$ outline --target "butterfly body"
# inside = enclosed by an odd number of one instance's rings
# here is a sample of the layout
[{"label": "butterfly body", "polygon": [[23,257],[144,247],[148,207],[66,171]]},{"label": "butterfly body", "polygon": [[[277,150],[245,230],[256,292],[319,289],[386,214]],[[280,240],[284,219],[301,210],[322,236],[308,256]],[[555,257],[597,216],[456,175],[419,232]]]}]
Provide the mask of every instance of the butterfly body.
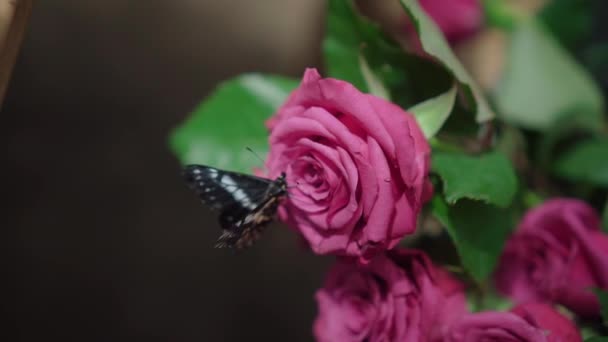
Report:
[{"label": "butterfly body", "polygon": [[264,227],[271,222],[282,199],[287,193],[287,185],[284,174],[273,180],[235,172],[226,171],[202,165],[187,165],[183,172],[184,177],[189,187],[197,193],[202,202],[214,210],[220,211],[219,222],[223,230],[215,246],[219,248],[228,247],[242,248],[251,246],[259,237]]}]

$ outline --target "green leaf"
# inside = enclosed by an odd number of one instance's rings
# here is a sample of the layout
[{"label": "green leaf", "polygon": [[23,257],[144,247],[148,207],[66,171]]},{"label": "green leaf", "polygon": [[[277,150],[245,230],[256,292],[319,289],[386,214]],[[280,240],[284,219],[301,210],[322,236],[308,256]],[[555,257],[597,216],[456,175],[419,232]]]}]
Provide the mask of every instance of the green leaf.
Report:
[{"label": "green leaf", "polygon": [[512,201],[517,189],[517,181],[515,173],[509,160],[501,152],[493,152],[478,156],[471,156],[460,153],[437,152],[432,155],[432,169],[442,178],[444,192],[447,202],[452,204],[463,198],[479,200],[502,207],[507,207]]},{"label": "green leaf", "polygon": [[601,125],[603,106],[604,106],[600,90],[587,72],[533,19],[519,21],[512,34],[506,70],[500,83],[495,92],[496,102],[505,120],[529,129],[544,130],[548,128],[564,113],[583,107],[597,125]]},{"label": "green leaf", "polygon": [[283,77],[257,74],[244,74],[220,84],[218,88],[199,105],[188,119],[173,131],[170,137],[170,146],[182,164],[198,163],[241,172],[251,172],[252,167],[259,166],[261,162],[245,148],[249,147],[262,157],[266,154],[268,133],[264,123],[284,101],[290,92],[298,85],[297,81]]},{"label": "green leaf", "polygon": [[323,45],[323,53],[328,77],[332,77],[349,82],[360,90],[392,101],[405,109],[425,100],[440,95],[441,90],[448,89],[453,83],[453,78],[444,68],[427,58],[405,53],[401,47],[381,30],[379,26],[358,13],[351,0],[328,0],[327,28]]},{"label": "green leaf", "polygon": [[413,113],[426,138],[431,138],[438,132],[450,115],[454,106],[457,89],[454,84],[447,92],[418,104],[407,111]]},{"label": "green leaf", "polygon": [[543,8],[539,14],[539,18],[563,45],[574,48],[580,45],[581,41],[589,36],[592,31],[592,7],[588,0],[552,0]]},{"label": "green leaf", "polygon": [[477,122],[481,122],[488,121],[496,116],[483,96],[482,91],[456,57],[439,29],[435,24],[425,13],[421,8],[417,0],[401,0],[402,4],[414,25],[421,42],[423,50],[450,72],[459,83],[460,87],[471,102],[474,108]]},{"label": "green leaf", "polygon": [[390,101],[390,94],[382,82],[376,74],[371,69],[364,55],[360,52],[359,58],[360,69],[370,93],[376,96]]},{"label": "green leaf", "polygon": [[601,309],[601,315],[604,322],[607,326],[608,328],[608,292],[600,289],[594,289],[594,291],[599,300]]},{"label": "green leaf", "polygon": [[497,27],[506,30],[511,30],[517,22],[526,16],[526,14],[514,8],[508,1],[500,0],[484,0],[482,3],[484,11],[484,15],[487,27]]},{"label": "green leaf", "polygon": [[362,92],[368,92],[369,90],[367,83],[360,64],[360,54],[362,46],[367,42],[374,41],[381,33],[380,29],[370,23],[361,17],[356,13],[351,2],[346,0],[328,0],[327,27],[325,38],[323,42],[323,52],[327,71],[330,76],[349,82]]},{"label": "green leaf", "polygon": [[595,336],[590,338],[589,338],[584,341],[586,342],[608,342],[608,337]]},{"label": "green leaf", "polygon": [[546,199],[537,193],[529,189],[523,191],[522,201],[524,206],[529,209],[536,207],[543,203]]},{"label": "green leaf", "polygon": [[600,186],[608,187],[608,139],[591,139],[580,143],[568,150],[556,160],[552,168],[554,173],[559,176],[573,181],[577,181]]},{"label": "green leaf", "polygon": [[498,134],[495,140],[495,150],[504,154],[508,159],[512,161],[514,165],[522,165],[526,156],[522,156],[522,152],[528,149],[528,142],[526,137],[522,131],[514,126],[506,124],[500,124],[500,134]]},{"label": "green leaf", "polygon": [[471,312],[494,311],[507,311],[513,307],[513,302],[510,298],[504,297],[500,295],[494,291],[489,291],[487,292],[481,293],[481,298],[474,300],[476,296],[468,296],[469,302],[469,308]]},{"label": "green leaf", "polygon": [[593,114],[583,108],[575,110],[571,110],[557,117],[554,123],[544,131],[537,146],[536,158],[539,166],[546,170],[550,168],[551,163],[556,156],[556,151],[559,147],[561,142],[563,142],[574,139],[579,140],[583,137],[596,136],[601,134],[602,127],[597,125],[597,119],[593,117]]},{"label": "green leaf", "polygon": [[441,196],[434,196],[431,202],[433,214],[445,227],[455,244],[463,266],[478,283],[482,283],[493,271],[500,255],[506,238],[513,226],[513,218],[509,210],[471,200],[463,200],[452,206],[448,206]]}]

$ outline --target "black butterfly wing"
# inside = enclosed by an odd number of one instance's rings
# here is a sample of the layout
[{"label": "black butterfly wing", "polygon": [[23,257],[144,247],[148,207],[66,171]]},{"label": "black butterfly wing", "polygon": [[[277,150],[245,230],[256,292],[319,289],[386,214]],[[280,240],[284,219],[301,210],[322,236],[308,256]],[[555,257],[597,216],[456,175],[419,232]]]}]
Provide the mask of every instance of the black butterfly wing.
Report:
[{"label": "black butterfly wing", "polygon": [[260,204],[259,201],[263,199],[267,189],[272,182],[271,180],[234,172],[225,171],[210,167],[201,165],[187,165],[183,172],[184,179],[190,188],[195,191],[203,203],[209,206],[211,209],[223,211],[227,208],[235,209],[236,206],[238,211],[249,210],[253,210]]},{"label": "black butterfly wing", "polygon": [[196,192],[203,203],[209,206],[213,209],[221,211],[219,219],[223,232],[215,247],[234,247],[241,248],[250,246],[259,237],[262,227],[270,220],[276,209],[275,204],[271,210],[268,204],[278,202],[277,198],[268,195],[268,190],[273,181],[249,175],[221,170],[201,165],[188,165],[184,171],[184,177],[190,188]]},{"label": "black butterfly wing", "polygon": [[220,222],[224,228],[223,232],[216,244],[215,247],[219,248],[230,247],[242,248],[249,247],[260,237],[262,232],[265,227],[273,218],[280,201],[280,196],[267,196],[261,204],[255,209],[251,211],[239,211],[238,207],[228,208],[220,214]]}]

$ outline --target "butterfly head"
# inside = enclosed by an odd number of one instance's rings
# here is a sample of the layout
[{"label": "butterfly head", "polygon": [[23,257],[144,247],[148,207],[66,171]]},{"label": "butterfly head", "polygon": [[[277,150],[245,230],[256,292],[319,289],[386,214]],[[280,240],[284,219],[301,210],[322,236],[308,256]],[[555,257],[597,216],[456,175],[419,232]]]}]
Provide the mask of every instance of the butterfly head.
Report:
[{"label": "butterfly head", "polygon": [[274,182],[275,188],[275,190],[277,195],[283,195],[287,193],[288,188],[286,178],[286,173],[282,172],[279,177],[278,176]]}]

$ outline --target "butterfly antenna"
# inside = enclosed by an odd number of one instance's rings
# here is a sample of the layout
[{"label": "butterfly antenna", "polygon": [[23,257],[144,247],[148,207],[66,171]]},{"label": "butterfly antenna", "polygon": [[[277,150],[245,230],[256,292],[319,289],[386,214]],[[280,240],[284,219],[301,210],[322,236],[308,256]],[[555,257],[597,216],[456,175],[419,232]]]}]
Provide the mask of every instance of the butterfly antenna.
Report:
[{"label": "butterfly antenna", "polygon": [[246,149],[247,150],[253,154],[262,164],[264,167],[264,171],[268,172],[268,168],[264,160],[254,151],[249,147],[245,147]]}]

